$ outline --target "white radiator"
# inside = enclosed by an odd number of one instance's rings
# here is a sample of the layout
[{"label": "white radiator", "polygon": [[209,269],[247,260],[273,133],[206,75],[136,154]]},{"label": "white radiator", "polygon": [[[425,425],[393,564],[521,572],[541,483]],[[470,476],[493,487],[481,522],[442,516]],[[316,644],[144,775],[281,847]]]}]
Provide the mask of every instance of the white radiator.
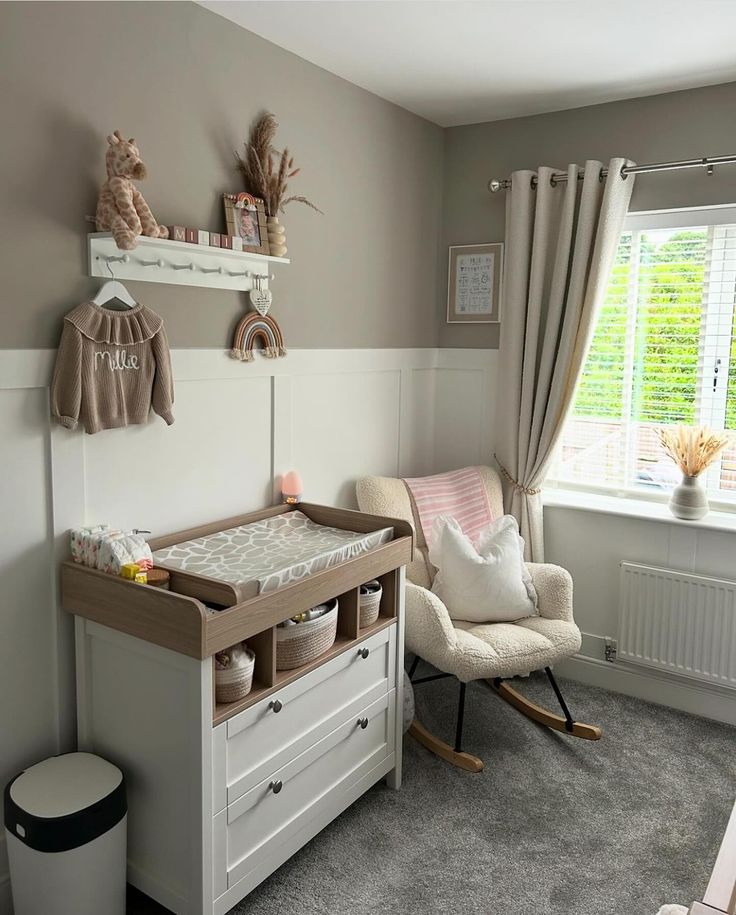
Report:
[{"label": "white radiator", "polygon": [[701,680],[736,688],[736,583],[682,572],[622,562],[621,575],[619,629],[617,657],[625,661],[672,672]]}]

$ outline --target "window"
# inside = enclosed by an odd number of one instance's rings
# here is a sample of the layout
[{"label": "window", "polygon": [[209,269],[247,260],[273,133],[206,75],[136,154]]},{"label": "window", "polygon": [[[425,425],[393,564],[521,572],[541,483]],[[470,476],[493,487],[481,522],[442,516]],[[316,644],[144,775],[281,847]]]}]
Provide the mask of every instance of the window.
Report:
[{"label": "window", "polygon": [[[736,298],[736,211],[733,207],[654,214],[633,214],[628,218],[619,246],[607,292],[597,318],[591,346],[550,477],[562,484],[641,495],[666,492],[681,479],[678,470],[662,451],[655,430],[662,425],[701,424],[717,429],[736,430],[736,334],[734,326],[734,305]],[[705,483],[711,499],[736,510],[736,448],[728,451],[707,473]]]}]

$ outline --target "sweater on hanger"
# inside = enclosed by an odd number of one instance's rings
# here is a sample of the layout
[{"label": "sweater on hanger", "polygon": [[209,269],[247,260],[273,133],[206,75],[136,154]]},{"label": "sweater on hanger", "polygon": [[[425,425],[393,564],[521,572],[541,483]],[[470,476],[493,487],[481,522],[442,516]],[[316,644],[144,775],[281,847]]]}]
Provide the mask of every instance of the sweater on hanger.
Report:
[{"label": "sweater on hanger", "polygon": [[172,411],[174,395],[169,349],[162,318],[142,304],[123,312],[113,311],[89,302],[78,306],[65,317],[51,388],[51,415],[63,426],[74,430],[81,421],[87,433],[93,434],[101,430],[146,423],[151,408],[170,425],[174,422]]}]

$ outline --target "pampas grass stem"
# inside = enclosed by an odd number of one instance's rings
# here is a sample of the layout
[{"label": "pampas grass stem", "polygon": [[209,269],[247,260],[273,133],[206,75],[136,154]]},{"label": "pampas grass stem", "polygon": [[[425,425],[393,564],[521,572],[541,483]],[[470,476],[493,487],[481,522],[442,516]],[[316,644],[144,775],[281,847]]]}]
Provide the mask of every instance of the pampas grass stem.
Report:
[{"label": "pampas grass stem", "polygon": [[276,217],[291,202],[300,202],[321,213],[319,208],[302,195],[292,195],[287,197],[288,180],[299,174],[301,168],[294,168],[294,159],[285,147],[281,153],[273,146],[278,125],[274,114],[264,111],[251,126],[249,137],[244,146],[244,155],[236,154],[238,169],[242,175],[248,192],[263,199],[267,216]]},{"label": "pampas grass stem", "polygon": [[664,450],[686,477],[697,477],[718,459],[723,450],[733,442],[733,435],[727,432],[716,432],[704,426],[679,426],[675,427],[664,427],[657,429],[658,438]]}]

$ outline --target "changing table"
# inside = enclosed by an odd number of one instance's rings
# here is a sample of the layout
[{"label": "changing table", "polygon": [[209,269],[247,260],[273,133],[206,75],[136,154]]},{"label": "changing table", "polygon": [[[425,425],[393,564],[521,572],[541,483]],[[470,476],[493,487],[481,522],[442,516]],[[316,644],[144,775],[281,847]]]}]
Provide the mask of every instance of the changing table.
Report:
[{"label": "changing table", "polygon": [[[154,561],[170,572],[170,591],[134,583],[72,562],[62,563],[62,607],[75,616],[79,748],[109,758],[125,772],[129,801],[128,880],[175,913],[223,915],[379,779],[398,789],[401,781],[404,568],[413,555],[413,531],[404,521],[310,504],[280,505],[151,540]],[[276,628],[281,621],[338,596],[338,634],[334,645],[311,663],[292,670],[276,670]],[[214,654],[246,639],[256,656],[253,688],[245,698],[225,705],[215,702]],[[360,629],[359,585],[376,577],[383,585],[378,620]]]}]

